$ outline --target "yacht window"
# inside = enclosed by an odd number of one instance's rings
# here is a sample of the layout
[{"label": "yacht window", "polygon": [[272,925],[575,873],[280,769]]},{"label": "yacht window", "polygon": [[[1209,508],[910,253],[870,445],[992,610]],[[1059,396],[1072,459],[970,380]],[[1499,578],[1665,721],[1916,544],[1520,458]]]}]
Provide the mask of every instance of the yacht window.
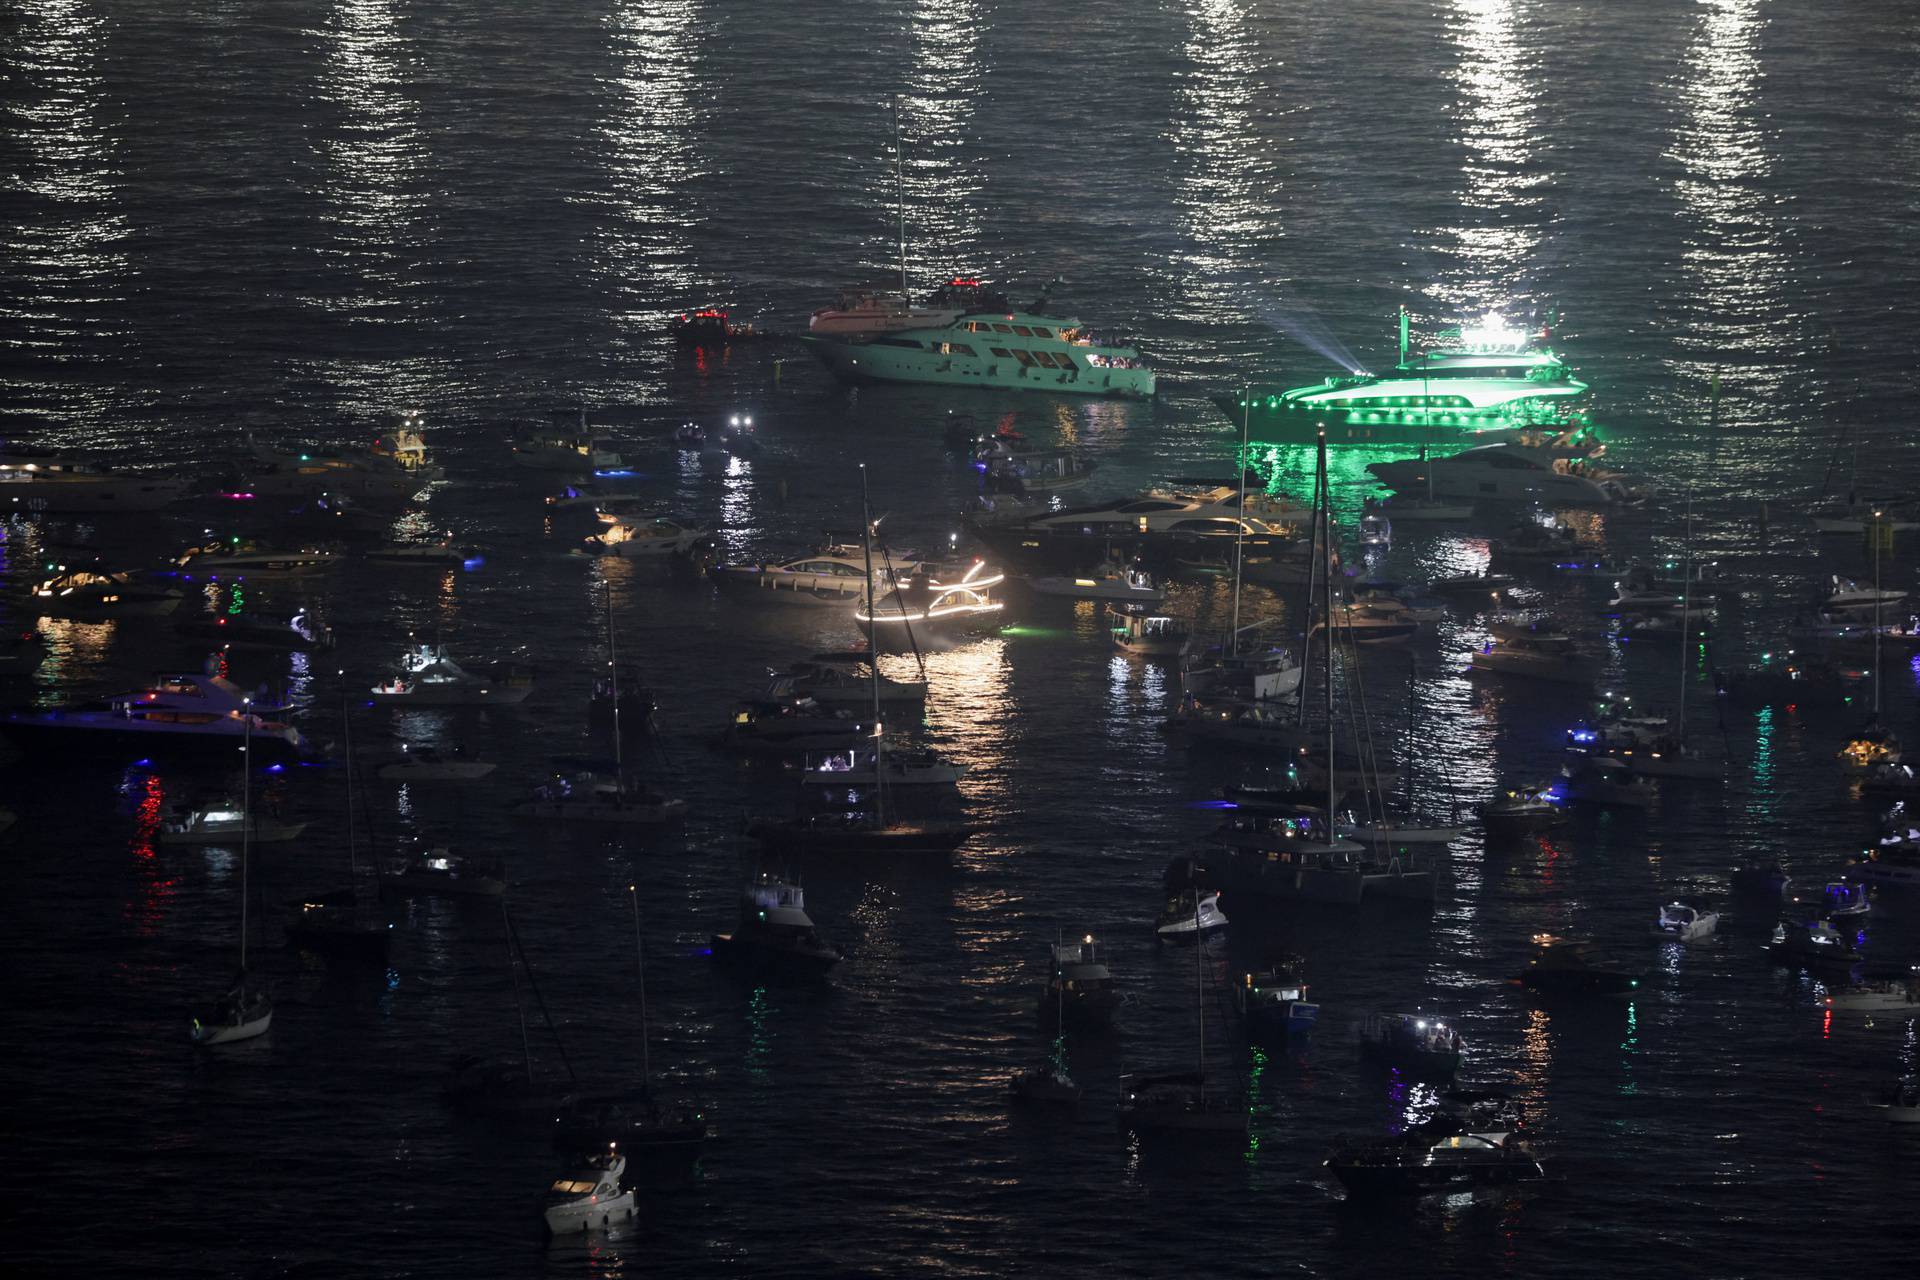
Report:
[{"label": "yacht window", "polygon": [[551,1188],[552,1194],[574,1196],[582,1196],[592,1193],[596,1186],[595,1182],[562,1179],[555,1182]]},{"label": "yacht window", "polygon": [[1033,336],[1033,332],[1030,327],[1023,325],[1016,324],[1012,326],[1012,330],[1015,335],[1029,337]]},{"label": "yacht window", "polygon": [[1032,333],[1033,336],[1045,339],[1050,339],[1054,337],[1053,333],[1049,329],[1039,326],[1032,326]]},{"label": "yacht window", "polygon": [[1179,509],[1182,504],[1170,502],[1153,500],[1144,500],[1126,504],[1116,509],[1122,514],[1139,514]]},{"label": "yacht window", "polygon": [[918,350],[921,349],[921,343],[915,340],[905,338],[886,336],[880,336],[870,340],[871,345],[880,345]]},{"label": "yacht window", "polygon": [[1003,334],[1009,334],[1014,331],[1010,325],[1003,323],[995,323],[993,326],[994,331]]},{"label": "yacht window", "polygon": [[1044,350],[1036,350],[1031,353],[1035,361],[1043,367],[1054,368],[1055,364],[1051,354]]},{"label": "yacht window", "polygon": [[936,350],[939,354],[969,356],[973,356],[976,351],[968,344],[947,342],[935,344]]},{"label": "yacht window", "polygon": [[1031,354],[1027,351],[1023,349],[1015,349],[1012,353],[1023,367],[1033,367],[1035,362]]},{"label": "yacht window", "polygon": [[999,358],[1011,358],[1011,353],[1008,349],[1001,347],[992,347],[990,350],[992,355]]},{"label": "yacht window", "polygon": [[1053,357],[1061,368],[1076,368],[1075,364],[1068,352],[1053,352]]}]

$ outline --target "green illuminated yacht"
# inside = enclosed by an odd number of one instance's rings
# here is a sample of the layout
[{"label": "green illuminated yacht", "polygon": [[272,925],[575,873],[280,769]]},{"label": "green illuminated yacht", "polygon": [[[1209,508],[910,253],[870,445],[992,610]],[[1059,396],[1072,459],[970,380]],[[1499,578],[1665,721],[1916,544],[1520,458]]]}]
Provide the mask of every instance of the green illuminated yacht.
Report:
[{"label": "green illuminated yacht", "polygon": [[1496,314],[1458,331],[1458,345],[1411,352],[1407,310],[1400,309],[1399,363],[1389,375],[1362,372],[1284,391],[1260,389],[1215,397],[1215,402],[1238,424],[1245,414],[1251,441],[1267,443],[1312,443],[1323,430],[1330,444],[1420,441],[1471,443],[1465,438],[1486,430],[1582,424],[1585,411],[1579,400],[1587,388],[1548,345],[1552,331],[1545,327],[1536,334],[1507,326]]},{"label": "green illuminated yacht", "polygon": [[946,325],[884,333],[863,342],[839,341],[815,335],[803,339],[838,378],[849,383],[911,383],[1049,392],[1059,394],[1144,398],[1154,395],[1155,375],[1132,346],[1099,344],[1087,336],[1079,320],[1013,312],[974,312],[959,316]]}]

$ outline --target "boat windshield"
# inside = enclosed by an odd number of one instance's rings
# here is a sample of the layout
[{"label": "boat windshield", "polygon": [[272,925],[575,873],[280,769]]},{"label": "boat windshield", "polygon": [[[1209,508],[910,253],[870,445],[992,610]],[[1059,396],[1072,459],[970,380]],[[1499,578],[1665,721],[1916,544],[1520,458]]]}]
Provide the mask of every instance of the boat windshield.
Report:
[{"label": "boat windshield", "polygon": [[551,1194],[558,1196],[581,1196],[591,1194],[597,1184],[594,1180],[562,1179],[555,1181],[551,1188]]}]

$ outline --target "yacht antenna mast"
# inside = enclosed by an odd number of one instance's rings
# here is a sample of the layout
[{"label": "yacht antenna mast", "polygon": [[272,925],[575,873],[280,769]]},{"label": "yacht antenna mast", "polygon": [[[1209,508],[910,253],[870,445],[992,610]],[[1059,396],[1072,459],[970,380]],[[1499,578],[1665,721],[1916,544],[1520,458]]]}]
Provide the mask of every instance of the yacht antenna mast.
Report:
[{"label": "yacht antenna mast", "polygon": [[642,1040],[643,1096],[650,1096],[650,1058],[648,1042],[648,1018],[640,912],[636,884],[629,884],[629,892],[633,908],[636,948],[636,966],[639,988]]},{"label": "yacht antenna mast", "polygon": [[253,718],[250,697],[243,697],[243,790],[241,914],[240,970],[243,977],[247,968],[248,899],[248,864],[250,849],[251,819],[250,810],[251,732]]},{"label": "yacht antenna mast", "polygon": [[1327,782],[1326,833],[1329,844],[1334,840],[1335,800],[1333,690],[1333,663],[1334,631],[1332,575],[1333,557],[1329,483],[1327,473],[1326,437],[1323,429],[1318,436],[1316,469],[1320,503],[1320,517],[1325,526],[1324,569],[1322,586],[1324,667],[1323,707],[1326,723],[1325,741]]},{"label": "yacht antenna mast", "polygon": [[620,691],[615,633],[612,580],[607,580],[607,628],[609,651],[609,693],[611,698],[614,758],[616,769],[616,796],[624,798],[625,783],[620,714]]},{"label": "yacht antenna mast", "polygon": [[1228,650],[1230,656],[1238,656],[1238,638],[1240,633],[1241,601],[1244,555],[1244,538],[1246,517],[1248,451],[1249,445],[1251,391],[1249,385],[1243,388],[1243,425],[1239,461],[1240,472],[1238,513],[1236,528],[1232,622]]},{"label": "yacht antenna mast", "polygon": [[872,556],[872,523],[866,465],[863,461],[859,464],[862,494],[862,519],[863,555],[866,584],[867,645],[874,752],[876,821],[879,826],[885,826],[885,791],[883,749],[883,732],[876,641],[877,615],[875,607]]},{"label": "yacht antenna mast", "polygon": [[1686,536],[1683,554],[1682,628],[1678,699],[1675,720],[1677,742],[1684,742],[1687,707],[1687,690],[1688,647],[1690,636],[1690,594],[1693,574],[1691,540],[1691,493],[1689,492],[1686,508]]}]

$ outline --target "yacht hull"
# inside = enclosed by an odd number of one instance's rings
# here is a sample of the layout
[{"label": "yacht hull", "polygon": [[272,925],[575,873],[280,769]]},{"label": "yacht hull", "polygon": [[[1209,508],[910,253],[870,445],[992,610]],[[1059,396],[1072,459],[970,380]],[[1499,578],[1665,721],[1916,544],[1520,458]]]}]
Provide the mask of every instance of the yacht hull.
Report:
[{"label": "yacht hull", "polygon": [[1062,370],[1023,366],[1014,359],[940,354],[929,350],[841,342],[811,337],[803,339],[834,376],[849,385],[904,384],[951,386],[1108,398],[1151,398],[1155,391],[1155,375],[1149,369],[1084,369]]},{"label": "yacht hull", "polygon": [[[141,727],[139,722],[99,713],[105,723],[77,721],[71,718],[12,718],[0,723],[0,732],[29,754],[29,759],[65,755],[165,754],[171,756],[217,756],[226,761],[240,751],[244,734],[237,728],[231,732],[184,732],[172,727]],[[302,742],[291,728],[282,736],[257,730],[252,736],[252,750],[276,760],[296,759],[304,754]]]}]

